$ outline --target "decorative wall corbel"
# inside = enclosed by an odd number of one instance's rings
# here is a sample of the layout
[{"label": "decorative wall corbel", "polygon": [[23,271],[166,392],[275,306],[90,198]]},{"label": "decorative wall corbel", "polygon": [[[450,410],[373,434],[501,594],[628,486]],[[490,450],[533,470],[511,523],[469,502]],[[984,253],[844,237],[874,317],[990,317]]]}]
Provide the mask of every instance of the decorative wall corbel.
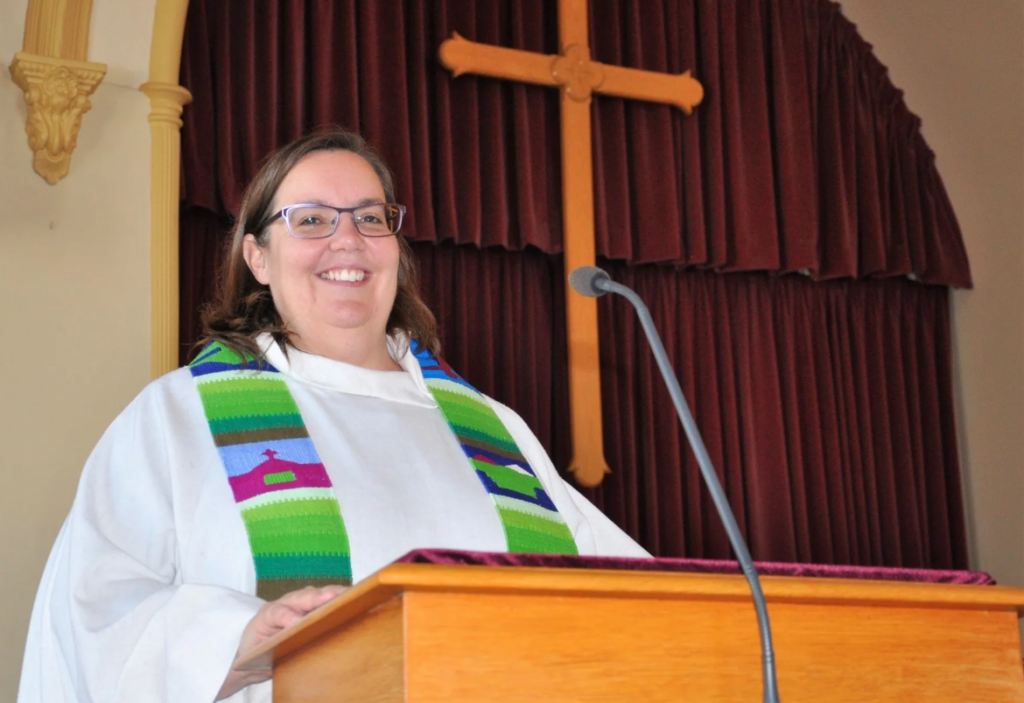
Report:
[{"label": "decorative wall corbel", "polygon": [[88,98],[96,89],[106,73],[107,65],[87,62],[89,26],[93,0],[29,0],[27,7],[23,51],[17,53],[10,67],[11,78],[24,91],[27,108],[26,132],[34,155],[33,169],[50,184],[55,184],[69,172],[71,156],[75,148],[83,114],[92,108]]},{"label": "decorative wall corbel", "polygon": [[27,108],[26,132],[34,155],[33,169],[50,184],[55,184],[69,173],[72,154],[75,148],[83,114],[92,107],[88,98],[96,89],[106,72],[106,66],[102,64],[60,59],[17,52],[10,68],[12,79],[24,92]]}]

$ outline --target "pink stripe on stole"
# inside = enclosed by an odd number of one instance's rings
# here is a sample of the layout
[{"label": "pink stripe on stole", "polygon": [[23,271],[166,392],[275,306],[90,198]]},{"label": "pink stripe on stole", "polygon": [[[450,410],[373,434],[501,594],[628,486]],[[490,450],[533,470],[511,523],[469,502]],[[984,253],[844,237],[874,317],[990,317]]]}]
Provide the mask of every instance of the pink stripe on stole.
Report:
[{"label": "pink stripe on stole", "polygon": [[[304,488],[331,488],[332,484],[322,463],[304,464],[270,458],[248,473],[228,478],[237,503],[257,496],[285,489]],[[291,471],[296,476],[294,481],[266,485],[264,478],[268,475]]]}]

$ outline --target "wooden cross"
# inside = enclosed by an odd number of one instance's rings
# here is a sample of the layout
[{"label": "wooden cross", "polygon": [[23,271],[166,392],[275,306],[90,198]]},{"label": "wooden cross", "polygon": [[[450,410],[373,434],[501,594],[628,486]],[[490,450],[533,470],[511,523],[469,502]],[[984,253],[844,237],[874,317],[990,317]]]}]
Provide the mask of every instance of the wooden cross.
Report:
[{"label": "wooden cross", "polygon": [[[439,48],[440,61],[457,76],[470,73],[548,86],[560,86],[564,261],[567,275],[577,267],[595,264],[595,248],[590,103],[593,92],[621,97],[676,105],[687,114],[703,99],[703,87],[687,72],[673,75],[609,65],[590,60],[587,0],[558,0],[559,55],[549,55],[492,46],[466,40],[456,33]],[[567,314],[570,400],[573,457],[569,468],[581,484],[595,487],[609,470],[603,452],[603,444],[596,299],[580,296],[567,287]]]}]

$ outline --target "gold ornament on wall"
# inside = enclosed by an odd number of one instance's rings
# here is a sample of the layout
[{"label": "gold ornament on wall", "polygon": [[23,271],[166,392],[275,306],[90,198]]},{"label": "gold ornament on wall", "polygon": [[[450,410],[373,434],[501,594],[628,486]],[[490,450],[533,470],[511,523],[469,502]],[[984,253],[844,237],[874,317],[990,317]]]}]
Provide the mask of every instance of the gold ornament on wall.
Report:
[{"label": "gold ornament on wall", "polygon": [[18,52],[10,68],[13,81],[24,91],[27,108],[26,130],[34,156],[33,169],[52,186],[68,174],[72,155],[75,148],[83,114],[92,108],[88,98],[96,89],[106,72],[106,66],[102,64],[39,56]]}]

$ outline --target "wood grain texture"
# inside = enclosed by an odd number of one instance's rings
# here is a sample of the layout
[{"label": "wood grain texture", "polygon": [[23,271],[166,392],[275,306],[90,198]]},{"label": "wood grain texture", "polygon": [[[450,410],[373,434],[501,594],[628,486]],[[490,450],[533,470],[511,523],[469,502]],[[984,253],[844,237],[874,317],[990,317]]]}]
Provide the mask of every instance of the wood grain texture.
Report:
[{"label": "wood grain texture", "polygon": [[[761,690],[757,624],[747,585],[741,576],[698,574],[402,564],[388,567],[315,613],[265,647],[263,657],[275,657],[275,699],[289,701],[327,700],[480,701],[596,701],[757,700]],[[1024,606],[1024,588],[779,577],[762,578],[774,630],[780,688],[784,701],[1024,701],[1024,676],[1017,620]],[[355,690],[363,698],[345,698]]]},{"label": "wood grain texture", "polygon": [[562,50],[571,45],[587,46],[589,41],[589,17],[587,0],[558,0],[558,21],[559,43]]},{"label": "wood grain texture", "polygon": [[[341,599],[338,608],[345,598],[364,589],[370,594],[381,586],[394,591],[421,591],[507,593],[556,593],[564,595],[625,596],[660,598],[749,600],[750,592],[746,579],[738,575],[552,568],[536,568],[417,564],[392,564],[362,583]],[[1024,612],[1024,588],[989,586],[977,587],[947,584],[778,576],[765,576],[760,579],[770,601],[797,601],[824,604],[853,602],[878,605],[917,604],[927,607],[954,605],[959,607]]]},{"label": "wood grain texture", "polygon": [[274,700],[278,703],[309,703],[314,701],[396,703],[404,700],[403,616],[400,599],[395,599],[358,617],[344,629],[333,632],[280,664],[274,671]]},{"label": "wood grain texture", "polygon": [[[609,470],[604,454],[597,307],[596,299],[577,294],[567,286],[566,310],[567,320],[570,409],[571,413],[572,456],[569,467],[577,481],[586,486],[597,486]],[[564,271],[567,276],[579,266],[593,266],[596,260],[596,246],[594,236],[594,219],[590,100],[583,102],[573,99],[563,89],[560,99],[561,123],[563,227],[564,237]]]},{"label": "wood grain texture", "polygon": [[[755,701],[761,696],[760,653],[753,605],[714,601],[694,602],[647,600],[638,609],[636,601],[611,598],[410,593],[407,604],[409,701],[521,701],[528,690],[544,701],[678,701],[682,700]],[[772,605],[780,691],[784,701],[1024,701],[1024,677],[1014,615],[958,610],[937,611],[926,608],[813,605],[788,603]],[[1001,627],[992,627],[992,618],[1004,620]]]},{"label": "wood grain texture", "polygon": [[267,640],[240,658],[236,665],[239,670],[264,670],[272,668],[290,655],[311,643],[329,635],[337,629],[357,619],[367,612],[400,596],[402,591],[400,586],[388,584],[380,579],[381,571],[347,591],[342,595],[310,613],[298,623]]},{"label": "wood grain texture", "polygon": [[456,77],[468,73],[543,85],[552,86],[557,84],[552,74],[551,68],[552,62],[557,56],[540,54],[479,43],[466,39],[454,31],[452,37],[443,42],[439,50],[439,55],[442,65],[451,70]]},{"label": "wood grain texture", "polygon": [[702,102],[704,95],[703,86],[687,71],[681,74],[664,74],[601,64],[603,69],[603,81],[600,87],[594,90],[603,94],[619,97],[674,105],[687,114],[692,114],[694,107]]},{"label": "wood grain texture", "polygon": [[[688,114],[703,98],[703,87],[687,73],[671,75],[608,65],[590,61],[587,0],[558,0],[559,55],[549,55],[491,46],[469,41],[456,34],[441,44],[438,57],[457,76],[470,73],[543,85],[560,85],[562,114],[561,133],[563,213],[565,267],[567,276],[577,267],[595,265],[592,156],[590,106],[592,92],[677,105]],[[582,297],[566,286],[571,427],[573,455],[569,468],[579,483],[586,486],[598,485],[609,470],[604,454],[596,301]]]}]

